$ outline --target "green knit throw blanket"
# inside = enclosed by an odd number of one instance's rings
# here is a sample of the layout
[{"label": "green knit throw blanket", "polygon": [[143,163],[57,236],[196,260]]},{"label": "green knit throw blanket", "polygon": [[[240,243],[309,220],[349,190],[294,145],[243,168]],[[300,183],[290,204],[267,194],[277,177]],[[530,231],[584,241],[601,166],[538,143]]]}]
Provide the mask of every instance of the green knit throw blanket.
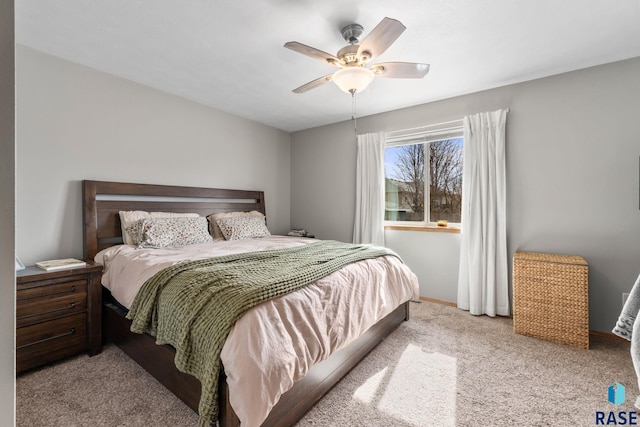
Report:
[{"label": "green knit throw blanket", "polygon": [[240,316],[249,309],[265,301],[297,290],[353,262],[388,255],[398,256],[394,252],[385,248],[368,245],[347,244],[335,241],[320,241],[299,247],[236,254],[177,264],[162,270],[145,282],[138,293],[127,316],[132,321],[131,330],[136,333],[147,332],[156,337],[156,344],[171,344],[176,350],[175,363],[178,369],[199,379],[202,389],[199,407],[200,425],[204,427],[218,418],[218,380],[220,368],[220,353],[231,327]]}]

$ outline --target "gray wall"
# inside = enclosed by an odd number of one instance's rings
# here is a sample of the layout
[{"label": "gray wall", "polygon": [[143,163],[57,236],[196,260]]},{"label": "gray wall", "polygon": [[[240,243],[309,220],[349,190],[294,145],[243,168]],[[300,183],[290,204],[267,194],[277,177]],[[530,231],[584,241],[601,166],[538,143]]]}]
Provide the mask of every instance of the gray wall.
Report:
[{"label": "gray wall", "polygon": [[22,46],[16,48],[17,88],[17,199],[16,252],[25,263],[52,258],[82,256],[81,180],[86,179],[258,190],[264,190],[269,227],[274,233],[284,233],[289,229],[290,201],[290,134],[273,128],[232,115]]},{"label": "gray wall", "polygon": [[[508,250],[510,258],[515,250],[522,250],[581,255],[590,263],[590,329],[608,332],[613,326],[621,308],[621,293],[629,291],[640,271],[640,236],[639,183],[640,129],[637,124],[640,106],[640,58],[619,62],[358,119],[358,133],[389,131],[460,119],[465,115],[506,107],[510,109],[507,121]],[[355,149],[353,127],[349,121],[337,124],[297,132],[292,135],[291,204],[291,225],[306,227],[320,237],[351,241],[355,192]],[[418,238],[410,232],[386,232],[394,249],[411,257],[410,267],[420,270],[421,296],[456,301],[458,258],[452,255],[459,235],[435,236],[423,231]],[[425,267],[424,262],[437,254],[441,261]],[[437,248],[445,243],[447,255],[442,255]],[[417,253],[418,239],[424,244],[422,253]]]},{"label": "gray wall", "polygon": [[14,257],[15,215],[15,160],[14,49],[14,0],[0,2],[0,234],[2,238],[0,244],[0,344],[0,404],[0,426],[14,426],[15,408],[14,386],[15,382],[14,351],[15,341],[14,336],[15,326],[15,280]]}]

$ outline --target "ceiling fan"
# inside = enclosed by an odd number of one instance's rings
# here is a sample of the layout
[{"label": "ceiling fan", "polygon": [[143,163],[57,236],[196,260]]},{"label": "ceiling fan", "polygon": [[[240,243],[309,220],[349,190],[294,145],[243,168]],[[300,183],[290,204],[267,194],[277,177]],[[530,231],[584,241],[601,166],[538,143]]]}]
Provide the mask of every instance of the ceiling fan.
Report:
[{"label": "ceiling fan", "polygon": [[315,88],[330,81],[334,82],[344,91],[353,94],[363,91],[376,76],[392,78],[422,78],[429,72],[429,64],[402,62],[383,62],[369,65],[369,61],[380,55],[390,47],[406,28],[400,21],[386,17],[363,39],[364,28],[358,24],[350,24],[342,29],[342,36],[349,44],[338,51],[336,56],[295,41],[285,43],[284,47],[288,48],[297,52],[322,61],[332,66],[339,68],[336,72],[311,81],[293,90],[294,93],[302,93]]}]

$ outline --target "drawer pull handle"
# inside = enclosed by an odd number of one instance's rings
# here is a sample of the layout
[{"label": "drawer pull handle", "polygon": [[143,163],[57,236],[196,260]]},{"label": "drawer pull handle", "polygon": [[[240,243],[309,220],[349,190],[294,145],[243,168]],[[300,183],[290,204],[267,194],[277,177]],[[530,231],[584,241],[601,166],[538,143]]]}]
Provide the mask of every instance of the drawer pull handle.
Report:
[{"label": "drawer pull handle", "polygon": [[30,296],[26,298],[19,298],[19,299],[24,301],[29,300],[34,298],[49,297],[64,294],[75,293],[76,291],[76,285],[72,285],[70,288],[56,292],[51,293],[41,294]]},{"label": "drawer pull handle", "polygon": [[46,315],[62,311],[68,310],[72,310],[76,307],[76,303],[77,302],[73,301],[66,306],[42,312],[32,314],[23,316],[20,316],[19,319],[23,319],[35,316],[39,316]]},{"label": "drawer pull handle", "polygon": [[34,342],[17,347],[16,346],[16,350],[43,343],[56,339],[75,334],[77,328],[73,327],[68,332],[60,334],[47,338]]},{"label": "drawer pull handle", "polygon": [[59,295],[60,294],[75,293],[76,291],[76,287],[77,286],[73,285],[68,290],[64,290],[59,292],[51,293],[47,294],[47,296]]}]

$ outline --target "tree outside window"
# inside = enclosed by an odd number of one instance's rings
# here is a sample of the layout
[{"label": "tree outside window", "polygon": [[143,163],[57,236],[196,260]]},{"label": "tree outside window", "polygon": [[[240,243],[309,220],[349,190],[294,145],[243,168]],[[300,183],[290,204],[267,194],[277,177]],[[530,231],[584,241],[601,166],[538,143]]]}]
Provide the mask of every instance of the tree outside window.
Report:
[{"label": "tree outside window", "polygon": [[[451,223],[461,223],[462,171],[462,154],[463,138],[459,137],[423,143],[402,145],[385,149],[385,221],[406,221],[427,223],[445,220]],[[428,202],[425,209],[425,198]],[[424,163],[426,157],[429,163]]]}]

